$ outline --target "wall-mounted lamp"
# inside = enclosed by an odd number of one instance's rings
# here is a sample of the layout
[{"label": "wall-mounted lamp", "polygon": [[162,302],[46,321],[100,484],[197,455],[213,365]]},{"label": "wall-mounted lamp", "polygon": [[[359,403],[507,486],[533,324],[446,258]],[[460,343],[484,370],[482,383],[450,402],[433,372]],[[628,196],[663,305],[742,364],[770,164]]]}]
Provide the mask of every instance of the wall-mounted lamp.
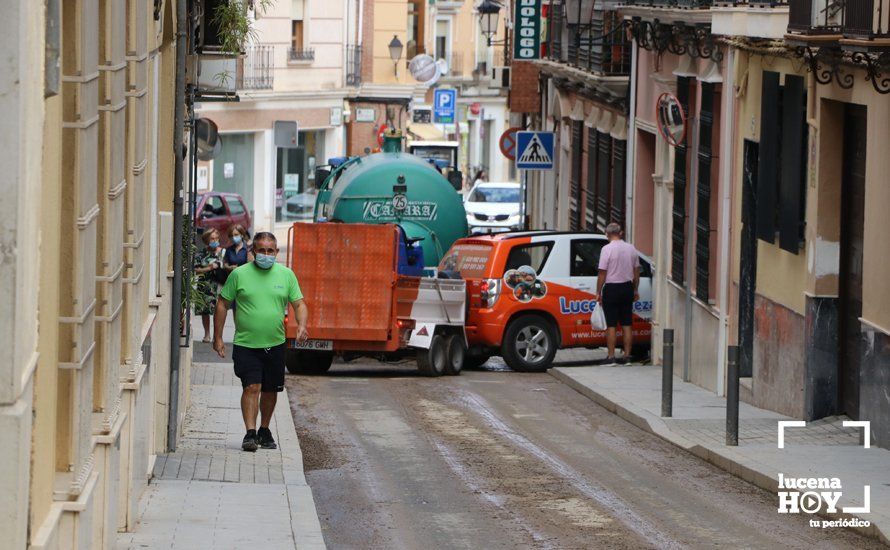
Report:
[{"label": "wall-mounted lamp", "polygon": [[395,76],[398,77],[398,63],[401,57],[403,49],[403,45],[396,35],[394,35],[388,46],[391,59],[394,63],[395,67]]},{"label": "wall-mounted lamp", "polygon": [[502,6],[496,0],[483,0],[477,8],[480,19],[480,25],[482,34],[486,37],[487,42],[487,46],[491,46],[495,44],[501,44],[505,41],[493,41],[492,38],[497,32],[498,27],[499,13]]}]

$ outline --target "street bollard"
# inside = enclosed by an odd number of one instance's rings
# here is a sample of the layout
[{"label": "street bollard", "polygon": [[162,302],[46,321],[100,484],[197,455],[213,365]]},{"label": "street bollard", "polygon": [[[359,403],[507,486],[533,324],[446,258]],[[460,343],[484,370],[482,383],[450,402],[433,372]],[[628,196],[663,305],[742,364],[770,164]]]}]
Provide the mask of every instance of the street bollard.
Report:
[{"label": "street bollard", "polygon": [[739,400],[739,350],[738,346],[728,346],[728,378],[727,395],[726,428],[726,445],[731,446],[738,446]]},{"label": "street bollard", "polygon": [[673,329],[664,329],[663,333],[662,382],[662,400],[661,417],[672,417],[672,396],[673,374],[674,342],[674,333]]}]

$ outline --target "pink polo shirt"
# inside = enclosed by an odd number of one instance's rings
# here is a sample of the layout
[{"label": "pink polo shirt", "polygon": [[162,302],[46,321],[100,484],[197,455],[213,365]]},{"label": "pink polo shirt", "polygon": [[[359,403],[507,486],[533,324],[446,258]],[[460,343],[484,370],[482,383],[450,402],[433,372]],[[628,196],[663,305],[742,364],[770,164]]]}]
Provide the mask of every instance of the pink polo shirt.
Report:
[{"label": "pink polo shirt", "polygon": [[634,275],[634,268],[638,268],[640,265],[638,253],[634,246],[620,239],[608,242],[601,250],[599,261],[598,270],[606,270],[606,278],[605,283],[621,283],[633,281]]}]

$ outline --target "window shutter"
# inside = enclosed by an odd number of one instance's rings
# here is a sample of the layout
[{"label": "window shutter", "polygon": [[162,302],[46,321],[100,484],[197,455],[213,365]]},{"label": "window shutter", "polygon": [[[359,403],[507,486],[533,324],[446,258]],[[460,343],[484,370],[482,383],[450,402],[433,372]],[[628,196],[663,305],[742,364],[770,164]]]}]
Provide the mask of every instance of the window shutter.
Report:
[{"label": "window shutter", "polygon": [[596,221],[597,227],[604,230],[609,221],[611,197],[610,198],[611,184],[611,159],[612,139],[610,135],[597,130],[598,154],[597,197]]},{"label": "window shutter", "polygon": [[[685,267],[685,240],[687,169],[687,150],[685,141],[679,145],[675,147],[674,182],[672,217],[672,259],[671,276],[672,280],[679,284],[683,284],[685,279],[684,271]],[[677,84],[677,97],[685,114],[688,113],[690,77],[678,77]]]},{"label": "window shutter", "polygon": [[595,128],[588,128],[588,163],[587,186],[585,215],[586,229],[592,231],[596,230],[596,218],[595,214],[597,197],[598,147],[597,132]]},{"label": "window shutter", "polygon": [[710,228],[711,171],[712,159],[712,145],[714,114],[714,84],[702,82],[699,134],[697,199],[696,218],[696,296],[707,303],[709,296]]},{"label": "window shutter", "polygon": [[626,146],[626,140],[613,139],[613,146],[612,194],[611,209],[611,220],[618,223],[624,228],[625,218],[625,168]]},{"label": "window shutter", "polygon": [[583,141],[583,121],[574,121],[572,125],[571,139],[572,141],[572,164],[570,174],[570,231],[576,231],[580,230],[581,198],[582,149]]},{"label": "window shutter", "polygon": [[781,248],[794,254],[799,254],[802,212],[804,207],[801,190],[805,188],[804,178],[805,174],[806,126],[806,104],[804,78],[793,75],[786,75],[782,101],[782,125],[781,182],[779,188],[779,242]]},{"label": "window shutter", "polygon": [[757,197],[757,234],[758,238],[771,243],[775,242],[775,223],[779,145],[779,73],[765,70],[762,74],[761,115]]}]

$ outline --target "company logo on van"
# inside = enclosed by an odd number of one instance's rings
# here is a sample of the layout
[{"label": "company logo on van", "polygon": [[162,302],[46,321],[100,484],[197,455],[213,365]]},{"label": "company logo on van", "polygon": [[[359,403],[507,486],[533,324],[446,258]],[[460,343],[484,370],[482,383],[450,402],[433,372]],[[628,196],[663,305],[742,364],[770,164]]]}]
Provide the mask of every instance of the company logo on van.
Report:
[{"label": "company logo on van", "polygon": [[564,315],[586,313],[592,313],[595,309],[597,304],[597,300],[573,300],[567,301],[565,297],[560,297],[559,300],[560,313]]},{"label": "company logo on van", "polygon": [[[596,307],[597,301],[592,299],[584,300],[568,300],[564,297],[560,297],[559,300],[560,313],[564,315],[588,313],[592,313]],[[651,301],[636,301],[633,305],[633,311],[637,313],[650,312],[653,305]]]}]

